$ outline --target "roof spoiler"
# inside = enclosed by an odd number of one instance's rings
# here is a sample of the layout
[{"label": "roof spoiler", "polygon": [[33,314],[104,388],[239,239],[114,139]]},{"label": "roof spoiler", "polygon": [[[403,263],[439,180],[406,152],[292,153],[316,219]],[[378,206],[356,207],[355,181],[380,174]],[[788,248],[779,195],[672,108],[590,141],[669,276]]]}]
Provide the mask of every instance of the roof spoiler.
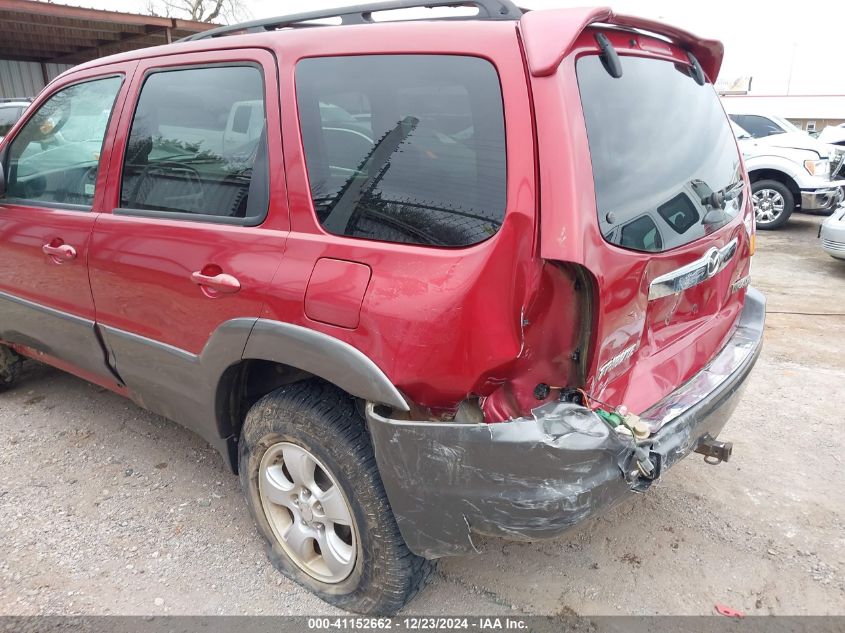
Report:
[{"label": "roof spoiler", "polygon": [[520,19],[520,29],[524,40],[528,67],[533,77],[552,75],[565,56],[569,53],[580,34],[590,25],[599,23],[622,28],[643,31],[666,39],[695,57],[709,80],[714,83],[718,75],[724,55],[724,48],[721,41],[702,39],[686,31],[657,21],[636,17],[616,14],[609,7],[599,8],[581,8],[532,11],[526,12]]}]

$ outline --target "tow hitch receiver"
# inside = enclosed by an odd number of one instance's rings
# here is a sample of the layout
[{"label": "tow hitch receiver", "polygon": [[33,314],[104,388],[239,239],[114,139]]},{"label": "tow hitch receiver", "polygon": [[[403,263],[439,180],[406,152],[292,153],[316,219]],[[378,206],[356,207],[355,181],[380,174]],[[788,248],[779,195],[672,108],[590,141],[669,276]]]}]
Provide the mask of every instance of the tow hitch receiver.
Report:
[{"label": "tow hitch receiver", "polygon": [[722,462],[728,462],[732,451],[732,443],[719,441],[706,434],[700,440],[694,452],[699,453],[704,455],[704,461],[709,464],[716,465]]}]

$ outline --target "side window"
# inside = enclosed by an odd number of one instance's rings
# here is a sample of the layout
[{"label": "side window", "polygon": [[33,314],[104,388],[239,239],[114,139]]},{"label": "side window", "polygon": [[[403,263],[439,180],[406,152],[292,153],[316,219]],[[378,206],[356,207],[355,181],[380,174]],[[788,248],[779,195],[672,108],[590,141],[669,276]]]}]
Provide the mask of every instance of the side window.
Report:
[{"label": "side window", "polygon": [[657,211],[660,215],[677,233],[682,234],[695,225],[699,220],[699,214],[693,202],[687,193],[681,193],[676,196],[665,203],[657,207]]},{"label": "side window", "polygon": [[159,71],[150,74],[144,82],[133,119],[123,165],[121,193],[121,209],[188,214],[210,220],[260,221],[266,213],[269,199],[266,123],[263,78],[259,69],[252,66],[217,66]]},{"label": "side window", "polygon": [[114,76],[77,84],[62,89],[49,98],[27,122],[11,143],[7,168],[7,197],[22,202],[89,206],[93,203],[98,165],[105,134],[122,78]]},{"label": "side window", "polygon": [[657,226],[651,218],[646,215],[642,215],[622,227],[620,245],[625,247],[648,252],[659,252],[663,250],[663,242]]},{"label": "side window", "polygon": [[785,132],[782,128],[768,118],[756,115],[735,115],[733,118],[737,123],[751,134],[754,138],[761,138]]},{"label": "side window", "polygon": [[374,55],[304,59],[297,64],[296,83],[301,129],[313,202],[321,225],[329,233],[367,239],[416,244],[454,247],[475,244],[495,234],[503,222],[506,204],[506,159],[503,107],[499,78],[491,63],[476,57],[436,55]]}]

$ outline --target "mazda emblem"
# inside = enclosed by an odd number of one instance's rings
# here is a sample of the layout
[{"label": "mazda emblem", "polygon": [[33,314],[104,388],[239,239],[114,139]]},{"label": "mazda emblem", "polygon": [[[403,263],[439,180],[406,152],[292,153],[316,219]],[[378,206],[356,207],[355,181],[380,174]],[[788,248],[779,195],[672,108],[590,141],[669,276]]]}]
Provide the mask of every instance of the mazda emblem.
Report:
[{"label": "mazda emblem", "polygon": [[712,248],[706,253],[705,258],[707,265],[706,269],[708,278],[714,276],[718,272],[721,262],[721,255],[718,249]]}]

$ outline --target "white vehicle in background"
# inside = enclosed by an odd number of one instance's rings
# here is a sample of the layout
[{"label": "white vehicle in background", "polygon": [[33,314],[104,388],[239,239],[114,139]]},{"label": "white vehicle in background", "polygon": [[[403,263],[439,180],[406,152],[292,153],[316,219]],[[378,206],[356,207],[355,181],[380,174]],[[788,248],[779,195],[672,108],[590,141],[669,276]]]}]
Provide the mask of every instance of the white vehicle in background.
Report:
[{"label": "white vehicle in background", "polygon": [[845,207],[839,207],[832,215],[825,220],[820,228],[819,235],[822,247],[828,254],[837,259],[845,260]]},{"label": "white vehicle in background", "polygon": [[845,146],[845,123],[833,126],[826,126],[819,134],[816,138],[821,142],[839,146]]},{"label": "white vehicle in background", "polygon": [[[832,212],[843,201],[844,172],[845,152],[814,139],[785,120],[754,115],[749,116],[768,119],[772,126],[792,126],[790,131],[772,131],[757,137],[736,121],[740,116],[730,115],[734,131],[745,162],[751,184],[757,227],[764,230],[778,229],[784,225],[795,210],[826,212]],[[762,123],[758,123],[758,133],[762,133]]]}]

